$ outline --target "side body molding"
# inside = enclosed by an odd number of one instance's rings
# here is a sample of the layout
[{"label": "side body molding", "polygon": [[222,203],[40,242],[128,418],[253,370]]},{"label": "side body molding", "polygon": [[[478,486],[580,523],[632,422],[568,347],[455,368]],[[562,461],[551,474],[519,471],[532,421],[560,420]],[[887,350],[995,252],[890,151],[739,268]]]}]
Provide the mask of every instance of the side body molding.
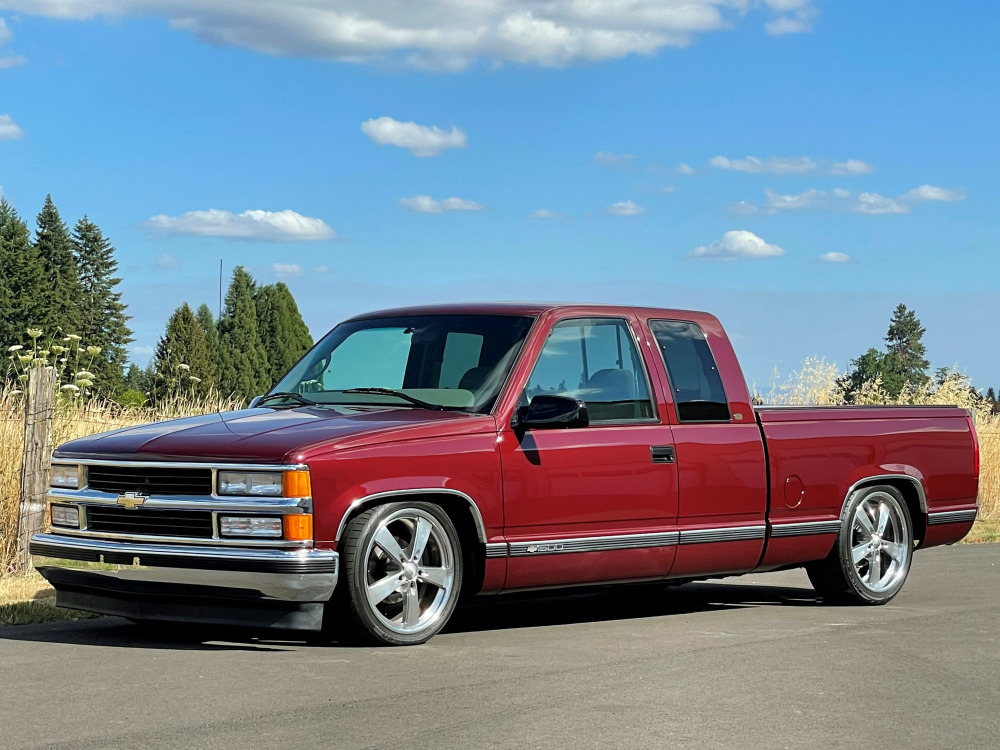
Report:
[{"label": "side body molding", "polygon": [[480,511],[474,500],[468,495],[458,490],[442,488],[414,488],[412,489],[401,489],[371,494],[352,501],[344,513],[338,525],[335,541],[339,543],[349,517],[357,510],[367,505],[392,498],[419,495],[450,495],[458,497],[465,501],[469,507],[475,524],[478,540],[485,544],[487,539],[484,522]]}]

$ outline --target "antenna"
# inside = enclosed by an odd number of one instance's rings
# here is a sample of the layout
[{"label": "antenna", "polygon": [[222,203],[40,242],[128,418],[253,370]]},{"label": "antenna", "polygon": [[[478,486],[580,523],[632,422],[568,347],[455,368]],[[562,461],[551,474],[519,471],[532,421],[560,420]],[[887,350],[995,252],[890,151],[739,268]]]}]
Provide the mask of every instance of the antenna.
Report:
[{"label": "antenna", "polygon": [[218,314],[218,318],[216,319],[221,319],[222,313],[223,285],[223,259],[220,258],[219,273],[219,291]]}]

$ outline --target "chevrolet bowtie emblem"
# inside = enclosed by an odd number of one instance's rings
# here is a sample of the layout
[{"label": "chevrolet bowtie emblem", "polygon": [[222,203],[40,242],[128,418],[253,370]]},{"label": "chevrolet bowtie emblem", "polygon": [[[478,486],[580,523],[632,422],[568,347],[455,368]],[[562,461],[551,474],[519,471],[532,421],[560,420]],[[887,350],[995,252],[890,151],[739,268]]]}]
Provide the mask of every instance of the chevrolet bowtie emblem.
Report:
[{"label": "chevrolet bowtie emblem", "polygon": [[117,504],[123,506],[127,509],[134,509],[144,504],[147,497],[141,493],[130,491],[118,496],[117,500]]}]

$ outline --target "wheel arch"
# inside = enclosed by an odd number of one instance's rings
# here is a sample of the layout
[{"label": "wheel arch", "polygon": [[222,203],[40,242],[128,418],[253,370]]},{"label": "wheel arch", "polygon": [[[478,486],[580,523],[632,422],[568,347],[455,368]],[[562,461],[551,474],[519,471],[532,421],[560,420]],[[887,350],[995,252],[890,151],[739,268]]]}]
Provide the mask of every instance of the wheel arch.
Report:
[{"label": "wheel arch", "polygon": [[366,510],[383,504],[411,499],[437,504],[447,513],[459,534],[465,571],[463,590],[468,593],[473,593],[481,588],[485,574],[485,546],[487,538],[482,514],[472,497],[461,491],[442,488],[414,488],[385,491],[364,496],[353,501],[346,510],[339,524],[335,540],[339,546],[343,534],[351,519]]},{"label": "wheel arch", "polygon": [[921,544],[926,532],[928,511],[926,495],[923,485],[917,477],[907,474],[883,474],[869,476],[859,480],[852,484],[845,494],[840,517],[843,518],[851,498],[857,491],[871,486],[884,485],[897,489],[902,495],[910,515],[913,526],[914,539]]}]

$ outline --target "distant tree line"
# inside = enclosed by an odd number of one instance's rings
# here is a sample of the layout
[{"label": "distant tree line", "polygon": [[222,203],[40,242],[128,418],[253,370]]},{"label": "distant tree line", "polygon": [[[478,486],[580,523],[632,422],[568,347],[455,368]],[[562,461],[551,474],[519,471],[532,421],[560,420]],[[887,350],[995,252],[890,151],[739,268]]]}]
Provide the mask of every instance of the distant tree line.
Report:
[{"label": "distant tree line", "polygon": [[[886,393],[893,399],[897,399],[905,387],[918,388],[930,385],[941,386],[950,379],[963,377],[947,368],[938,368],[932,377],[929,373],[930,363],[925,357],[926,349],[922,339],[926,331],[912,309],[900,302],[893,312],[885,339],[885,349],[871,348],[859,357],[851,361],[852,369],[841,379],[840,384],[848,402],[853,402],[863,387],[878,379]],[[995,391],[991,386],[983,397],[996,414],[1000,409]]]},{"label": "distant tree line", "polygon": [[313,344],[289,288],[283,283],[259,286],[242,266],[235,268],[220,319],[215,320],[209,307],[202,303],[195,312],[186,302],[174,311],[146,369],[128,361],[128,346],[133,340],[127,309],[117,288],[120,282],[114,246],[85,214],[70,231],[48,195],[32,231],[6,199],[0,197],[0,342],[14,358],[31,328],[44,333],[49,357],[58,357],[59,342],[71,338],[99,351],[87,367],[90,391],[132,406],[182,394],[201,398],[214,394],[246,399],[267,391]]}]

